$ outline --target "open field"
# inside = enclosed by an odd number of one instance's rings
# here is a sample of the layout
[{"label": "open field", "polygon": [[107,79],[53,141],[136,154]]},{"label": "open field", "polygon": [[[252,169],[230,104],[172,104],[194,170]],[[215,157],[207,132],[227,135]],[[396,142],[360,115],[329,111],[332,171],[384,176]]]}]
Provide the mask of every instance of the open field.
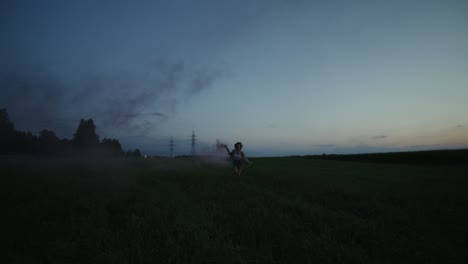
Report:
[{"label": "open field", "polygon": [[0,226],[4,263],[467,263],[468,256],[468,167],[462,166],[377,164],[301,158],[252,158],[255,164],[241,177],[232,176],[230,168],[192,159],[172,159],[150,160],[124,159],[91,161],[54,158],[8,157],[0,157],[0,207],[2,214]]}]

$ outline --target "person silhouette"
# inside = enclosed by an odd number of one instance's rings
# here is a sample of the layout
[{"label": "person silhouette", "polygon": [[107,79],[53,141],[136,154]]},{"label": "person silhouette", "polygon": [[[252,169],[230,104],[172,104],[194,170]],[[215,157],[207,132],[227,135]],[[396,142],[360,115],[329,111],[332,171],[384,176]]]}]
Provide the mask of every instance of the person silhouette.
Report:
[{"label": "person silhouette", "polygon": [[242,171],[245,167],[245,166],[249,166],[252,164],[245,155],[242,149],[243,146],[241,142],[238,142],[234,144],[234,148],[231,152],[227,146],[228,145],[224,145],[227,152],[231,159],[233,163],[233,174],[239,176],[241,175]]}]

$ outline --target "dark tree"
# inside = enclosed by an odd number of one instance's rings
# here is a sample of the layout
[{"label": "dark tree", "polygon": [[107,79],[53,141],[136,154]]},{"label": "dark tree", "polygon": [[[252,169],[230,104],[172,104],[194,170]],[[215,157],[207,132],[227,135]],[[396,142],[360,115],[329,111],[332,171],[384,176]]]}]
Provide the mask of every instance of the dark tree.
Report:
[{"label": "dark tree", "polygon": [[12,142],[13,144],[13,148],[11,153],[18,154],[34,154],[37,152],[36,147],[35,147],[38,140],[36,136],[35,136],[30,132],[15,131],[14,138]]},{"label": "dark tree", "polygon": [[96,127],[93,120],[91,119],[85,120],[83,119],[82,118],[75,134],[74,135],[73,143],[75,147],[79,150],[83,151],[84,150],[91,150],[96,149],[99,145],[99,139],[97,134],[96,133]]},{"label": "dark tree", "polygon": [[92,119],[81,119],[75,134],[72,140],[65,139],[61,139],[52,131],[45,129],[41,130],[38,137],[29,132],[16,131],[13,123],[8,116],[7,110],[3,108],[0,111],[0,154],[55,155],[59,155],[72,156],[76,154],[115,156],[141,157],[141,153],[139,149],[125,153],[119,140],[104,138],[101,143],[96,132],[96,127]]},{"label": "dark tree", "polygon": [[124,154],[124,152],[119,141],[115,139],[108,139],[106,138],[102,140],[101,145],[101,149],[103,150],[104,154],[115,156],[120,156]]},{"label": "dark tree", "polygon": [[53,131],[48,131],[50,130],[43,129],[39,134],[39,140],[40,140],[49,144],[54,145],[59,143],[60,141],[60,140]]},{"label": "dark tree", "polygon": [[3,135],[3,133],[14,133],[15,131],[14,125],[13,124],[10,120],[9,116],[6,109],[4,108],[2,109],[0,109],[0,135],[4,136]]},{"label": "dark tree", "polygon": [[128,150],[126,153],[126,156],[129,157],[141,157],[141,153],[139,149],[138,148],[133,151]]},{"label": "dark tree", "polygon": [[61,139],[60,142],[59,153],[63,155],[70,155],[72,154],[74,149],[73,148],[73,141],[68,139]]},{"label": "dark tree", "polygon": [[53,131],[50,131],[45,129],[41,131],[40,131],[38,139],[38,151],[42,154],[52,155],[58,153],[60,149],[61,142],[60,140]]},{"label": "dark tree", "polygon": [[133,157],[141,157],[142,156],[140,151],[138,148],[134,150],[133,153]]},{"label": "dark tree", "polygon": [[7,154],[11,153],[14,147],[14,142],[15,131],[13,123],[10,120],[7,112],[6,109],[0,109],[0,154]]}]

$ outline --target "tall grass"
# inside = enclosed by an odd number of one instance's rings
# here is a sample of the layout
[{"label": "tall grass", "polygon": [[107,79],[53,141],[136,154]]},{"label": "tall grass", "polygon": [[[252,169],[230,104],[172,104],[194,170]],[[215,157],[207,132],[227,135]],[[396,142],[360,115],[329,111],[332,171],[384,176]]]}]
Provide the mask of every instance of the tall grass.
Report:
[{"label": "tall grass", "polygon": [[0,202],[2,214],[0,228],[6,263],[443,263],[462,263],[468,261],[468,188],[467,167],[372,164],[292,158],[270,158],[254,159],[255,164],[241,177],[233,176],[229,168],[193,159],[139,160],[104,160],[96,161],[44,158],[2,157],[0,161]]}]

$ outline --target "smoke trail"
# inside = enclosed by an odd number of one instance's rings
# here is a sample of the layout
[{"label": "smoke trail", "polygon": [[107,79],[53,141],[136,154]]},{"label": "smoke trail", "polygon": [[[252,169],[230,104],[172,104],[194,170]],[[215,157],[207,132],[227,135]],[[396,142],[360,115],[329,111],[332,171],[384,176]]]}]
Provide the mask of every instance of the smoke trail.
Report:
[{"label": "smoke trail", "polygon": [[[213,86],[216,81],[223,76],[223,70],[218,69],[212,70],[202,67],[188,66],[182,61],[158,61],[150,64],[144,64],[146,71],[131,70],[110,72],[88,71],[83,72],[74,79],[66,78],[60,73],[45,70],[45,66],[15,66],[11,64],[0,69],[0,105],[7,108],[14,121],[19,123],[21,127],[38,131],[46,126],[55,130],[61,128],[60,134],[65,131],[69,133],[76,125],[71,122],[83,118],[93,118],[100,128],[107,130],[120,131],[135,135],[144,135],[150,132],[154,126],[171,118],[176,108],[176,102],[182,98],[187,100],[206,91]],[[62,122],[69,119],[70,122]]]}]

